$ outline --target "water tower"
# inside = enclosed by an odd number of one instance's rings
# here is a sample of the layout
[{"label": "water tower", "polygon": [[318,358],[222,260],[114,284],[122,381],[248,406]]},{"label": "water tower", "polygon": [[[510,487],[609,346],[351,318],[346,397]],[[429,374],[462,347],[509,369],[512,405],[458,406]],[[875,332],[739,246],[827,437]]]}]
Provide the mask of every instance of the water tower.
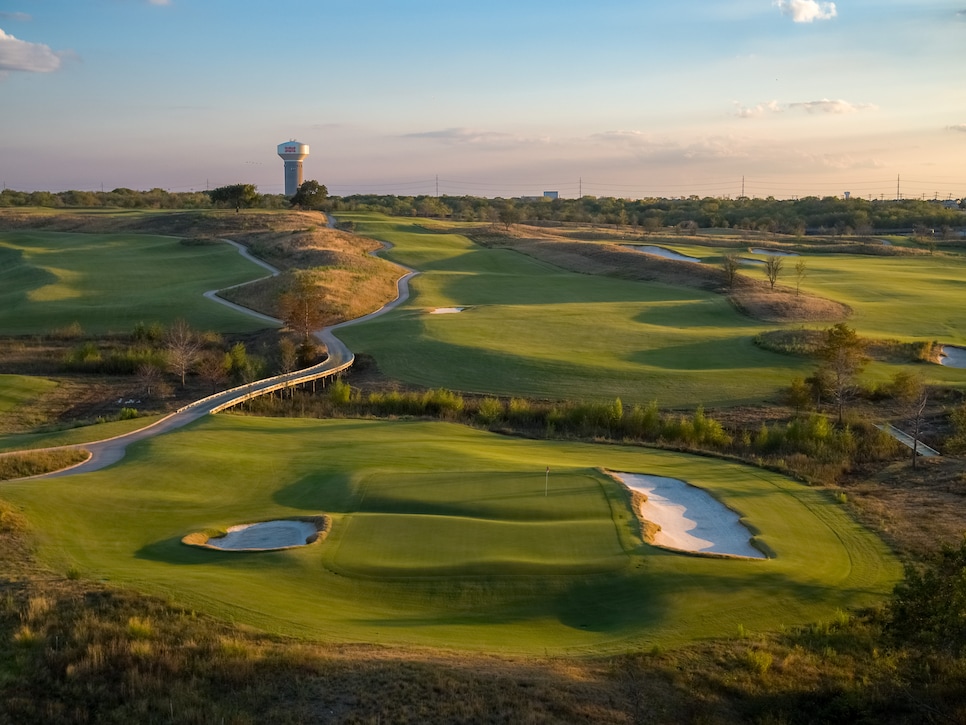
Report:
[{"label": "water tower", "polygon": [[290,197],[294,195],[303,181],[302,162],[309,153],[309,146],[300,142],[293,140],[278,145],[277,150],[278,155],[284,160],[285,195]]}]

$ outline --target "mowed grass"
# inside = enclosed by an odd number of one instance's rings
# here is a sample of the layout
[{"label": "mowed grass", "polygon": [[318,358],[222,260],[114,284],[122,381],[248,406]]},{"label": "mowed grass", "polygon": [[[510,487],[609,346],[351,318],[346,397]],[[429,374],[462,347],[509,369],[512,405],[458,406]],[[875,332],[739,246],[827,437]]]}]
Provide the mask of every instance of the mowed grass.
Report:
[{"label": "mowed grass", "polygon": [[56,387],[56,382],[45,378],[17,375],[0,375],[0,414],[8,411],[32,399],[40,396]]},{"label": "mowed grass", "polygon": [[182,317],[195,327],[233,333],[264,328],[265,324],[203,297],[203,292],[262,277],[266,272],[240,256],[230,245],[184,246],[174,237],[127,234],[88,234],[30,231],[0,232],[0,335],[43,334],[78,322],[85,333],[129,332],[138,322],[159,321],[166,324]]},{"label": "mowed grass", "polygon": [[[662,406],[727,405],[766,399],[796,375],[809,374],[811,363],[759,349],[752,341],[757,333],[770,327],[738,314],[725,297],[692,289],[572,273],[510,250],[481,248],[460,235],[432,233],[417,225],[371,215],[352,216],[359,232],[394,244],[386,257],[422,271],[411,283],[412,295],[407,304],[386,316],[339,332],[353,350],[374,355],[383,371],[392,377],[427,386],[481,392],[565,399],[612,399],[619,396],[625,403],[657,400]],[[456,306],[471,307],[460,314],[431,315],[429,309]]]},{"label": "mowed grass", "polygon": [[[753,339],[759,332],[803,323],[762,323],[738,313],[724,296],[681,287],[570,273],[510,250],[481,248],[458,234],[440,234],[414,223],[370,215],[345,215],[353,218],[360,232],[394,244],[386,256],[423,272],[413,280],[411,301],[389,315],[339,333],[354,350],[372,353],[389,376],[417,384],[496,394],[577,399],[622,399],[625,404],[654,400],[666,407],[725,406],[772,399],[795,377],[812,373],[816,361],[771,353],[754,346]],[[956,342],[966,339],[966,313],[958,301],[966,291],[966,262],[961,256],[901,258],[839,255],[808,255],[803,290],[848,303],[856,312],[848,322],[866,336]],[[934,381],[958,386],[965,383],[961,372],[935,366],[914,366]],[[732,249],[667,245],[672,249],[713,259]],[[870,377],[886,380],[901,367],[873,365]],[[427,315],[434,307],[470,307],[460,314]],[[781,282],[794,286],[791,267],[796,258],[787,258]],[[742,274],[764,276],[763,270],[743,266]],[[823,330],[830,322],[805,324]]]},{"label": "mowed grass", "polygon": [[[38,557],[52,568],[168,596],[186,606],[274,632],[314,639],[420,645],[525,653],[604,652],[737,634],[740,626],[751,632],[825,619],[841,608],[870,604],[886,594],[901,572],[886,547],[826,494],[768,472],[727,462],[638,448],[511,439],[457,425],[434,422],[284,420],[217,416],[132,448],[122,462],[101,472],[58,479],[4,484],[1,495],[23,509],[36,539]],[[764,560],[713,559],[668,552],[641,543],[624,489],[599,471],[599,467],[677,477],[705,488],[740,512],[775,558]],[[188,533],[256,520],[321,513],[333,517],[332,534],[321,544],[279,553],[226,553],[189,547],[179,542]]]}]

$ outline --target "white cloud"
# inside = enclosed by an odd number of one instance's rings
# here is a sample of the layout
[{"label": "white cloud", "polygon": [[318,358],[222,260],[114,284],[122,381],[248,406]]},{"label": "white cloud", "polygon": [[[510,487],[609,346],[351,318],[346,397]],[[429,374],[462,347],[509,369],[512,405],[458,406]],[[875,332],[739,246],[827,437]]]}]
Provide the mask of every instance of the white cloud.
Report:
[{"label": "white cloud", "polygon": [[20,12],[10,12],[0,11],[0,18],[18,21],[26,22],[32,19],[30,15],[26,13]]},{"label": "white cloud", "polygon": [[780,105],[777,101],[773,100],[765,103],[760,103],[754,106],[747,107],[741,105],[738,101],[733,104],[737,107],[736,116],[743,118],[752,118],[759,117],[767,113],[782,113],[786,109]]},{"label": "white cloud", "polygon": [[49,46],[20,40],[0,29],[0,71],[53,72],[61,66],[61,55],[51,50]]},{"label": "white cloud", "polygon": [[788,108],[792,110],[803,110],[808,113],[813,114],[817,113],[840,114],[846,114],[869,110],[878,110],[878,107],[873,104],[855,104],[842,100],[836,100],[823,99],[816,101],[790,103]]},{"label": "white cloud", "polygon": [[743,106],[739,102],[735,102],[736,111],[735,115],[741,118],[756,118],[768,114],[777,114],[789,111],[803,111],[810,114],[824,113],[829,114],[846,114],[878,110],[878,107],[873,104],[856,104],[843,100],[821,99],[823,100],[782,104],[775,100],[753,106]]},{"label": "white cloud", "polygon": [[780,9],[783,14],[791,17],[795,23],[810,23],[817,20],[827,20],[837,16],[837,10],[834,2],[817,2],[817,0],[774,0],[773,4]]},{"label": "white cloud", "polygon": [[947,130],[955,131],[966,132],[966,123],[962,123],[960,124],[952,125],[947,127]]},{"label": "white cloud", "polygon": [[150,5],[166,6],[171,4],[171,0],[148,0]]}]

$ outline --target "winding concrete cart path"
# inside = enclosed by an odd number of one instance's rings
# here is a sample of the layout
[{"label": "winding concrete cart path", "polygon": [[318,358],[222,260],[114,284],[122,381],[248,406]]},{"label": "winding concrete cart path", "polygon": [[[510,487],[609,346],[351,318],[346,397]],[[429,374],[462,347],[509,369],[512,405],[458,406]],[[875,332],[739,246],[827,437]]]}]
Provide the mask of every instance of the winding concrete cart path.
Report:
[{"label": "winding concrete cart path", "polygon": [[[177,429],[207,415],[217,413],[241,402],[277,390],[335,375],[349,368],[354,360],[354,353],[333,333],[337,329],[369,320],[392,309],[409,298],[409,279],[419,272],[403,267],[408,271],[397,280],[397,297],[378,310],[361,317],[334,325],[314,333],[316,338],[326,346],[329,355],[324,362],[301,370],[260,380],[206,397],[190,404],[144,428],[112,438],[86,443],[61,446],[41,450],[85,449],[91,456],[84,462],[68,468],[29,478],[47,478],[71,475],[99,470],[120,461],[124,457],[127,447],[133,443]],[[205,292],[205,297],[267,322],[281,325],[282,321],[217,297],[217,289]],[[242,255],[269,271],[269,277],[280,274],[278,269],[252,256],[243,245],[228,239],[224,241],[236,247]]]}]

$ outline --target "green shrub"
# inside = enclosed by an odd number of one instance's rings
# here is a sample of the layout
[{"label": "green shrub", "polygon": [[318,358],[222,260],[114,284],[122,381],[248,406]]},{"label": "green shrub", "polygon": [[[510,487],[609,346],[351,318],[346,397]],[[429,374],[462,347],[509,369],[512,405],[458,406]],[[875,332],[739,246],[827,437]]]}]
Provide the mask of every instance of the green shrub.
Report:
[{"label": "green shrub", "polygon": [[337,378],[329,387],[328,397],[332,404],[336,406],[345,406],[350,403],[352,391],[350,385],[340,378]]},{"label": "green shrub", "polygon": [[139,411],[135,408],[123,407],[120,411],[118,416],[119,420],[128,420],[135,419],[139,417]]},{"label": "green shrub", "polygon": [[503,405],[501,401],[495,398],[487,397],[480,401],[477,411],[477,416],[480,422],[486,425],[490,425],[494,423],[503,416]]}]

